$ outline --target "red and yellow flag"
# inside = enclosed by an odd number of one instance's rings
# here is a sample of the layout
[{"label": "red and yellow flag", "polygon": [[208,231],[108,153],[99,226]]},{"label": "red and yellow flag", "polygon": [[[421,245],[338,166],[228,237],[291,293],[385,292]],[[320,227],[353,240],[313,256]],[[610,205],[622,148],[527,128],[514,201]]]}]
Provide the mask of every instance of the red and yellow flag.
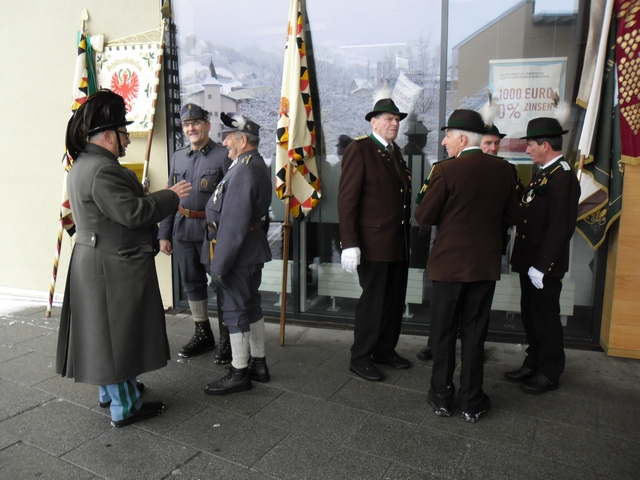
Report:
[{"label": "red and yellow flag", "polygon": [[[319,201],[321,194],[315,155],[315,147],[316,137],[306,51],[304,11],[300,0],[292,0],[290,6],[279,116],[277,129],[276,174],[276,192],[279,198],[283,198],[286,186],[293,195],[290,200],[290,208],[295,218],[302,212],[306,216]],[[293,174],[290,180],[290,185],[286,185],[286,171],[290,161],[293,165]]]}]

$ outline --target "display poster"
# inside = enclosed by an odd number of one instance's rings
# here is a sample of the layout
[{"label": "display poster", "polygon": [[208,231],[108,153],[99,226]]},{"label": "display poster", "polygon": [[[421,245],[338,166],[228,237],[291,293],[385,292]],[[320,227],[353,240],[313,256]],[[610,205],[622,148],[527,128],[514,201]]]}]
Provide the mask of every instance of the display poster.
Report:
[{"label": "display poster", "polygon": [[490,60],[490,66],[489,87],[493,95],[493,99],[499,106],[499,114],[494,123],[502,133],[508,134],[501,143],[499,155],[512,159],[529,159],[525,152],[526,148],[526,143],[518,138],[525,135],[528,122],[534,118],[545,116],[552,117],[555,106],[554,99],[555,94],[563,101],[567,58],[563,57],[553,58]]}]

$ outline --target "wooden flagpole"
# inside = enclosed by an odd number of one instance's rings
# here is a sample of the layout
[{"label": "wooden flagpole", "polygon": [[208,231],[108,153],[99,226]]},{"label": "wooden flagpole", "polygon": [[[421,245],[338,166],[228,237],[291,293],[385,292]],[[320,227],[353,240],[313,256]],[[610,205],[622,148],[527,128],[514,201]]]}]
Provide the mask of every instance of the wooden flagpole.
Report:
[{"label": "wooden flagpole", "polygon": [[283,226],[283,262],[281,311],[280,322],[280,345],[283,346],[285,338],[286,310],[287,292],[288,263],[291,225],[290,213],[290,200],[293,195],[291,188],[292,171],[293,167],[290,159],[287,164],[283,197],[285,204],[285,216]]},{"label": "wooden flagpole", "polygon": [[166,20],[164,17],[162,21],[161,33],[162,39],[157,61],[154,90],[150,120],[150,125],[147,138],[147,144],[145,154],[142,180],[142,184],[145,190],[148,191],[149,187],[148,169],[149,165],[154,129],[155,116],[160,80],[162,68],[162,64],[165,45],[165,38]]}]

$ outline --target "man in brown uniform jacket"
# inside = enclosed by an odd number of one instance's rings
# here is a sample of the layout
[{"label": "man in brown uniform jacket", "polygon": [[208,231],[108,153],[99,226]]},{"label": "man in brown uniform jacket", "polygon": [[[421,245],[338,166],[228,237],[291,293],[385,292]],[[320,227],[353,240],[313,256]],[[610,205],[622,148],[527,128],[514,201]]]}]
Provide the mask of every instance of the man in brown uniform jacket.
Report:
[{"label": "man in brown uniform jacket", "polygon": [[435,164],[432,170],[429,186],[414,215],[421,227],[438,225],[438,234],[431,252],[428,265],[428,276],[433,282],[432,317],[430,335],[432,339],[433,365],[428,401],[438,416],[449,416],[454,393],[455,347],[459,323],[462,345],[462,366],[460,376],[460,394],[463,420],[473,423],[490,408],[490,401],[483,391],[483,354],[495,284],[500,277],[503,241],[502,237],[503,225],[514,225],[517,212],[517,199],[511,166],[501,158],[485,154],[479,147],[482,136],[488,129],[478,112],[468,110],[455,110],[449,119],[443,144],[452,158]]},{"label": "man in brown uniform jacket", "polygon": [[523,193],[520,204],[520,213],[511,260],[512,270],[520,274],[521,298],[521,316],[528,342],[527,355],[521,368],[504,373],[507,380],[515,382],[524,382],[520,388],[527,393],[538,394],[559,388],[558,379],[564,370],[565,358],[563,343],[563,329],[560,319],[560,296],[563,278],[568,269],[570,256],[570,241],[576,225],[580,185],[573,170],[562,156],[562,135],[567,133],[556,119],[542,117],[530,121],[527,128],[527,152],[540,168]]},{"label": "man in brown uniform jacket", "polygon": [[411,179],[399,147],[394,142],[398,132],[399,122],[408,115],[401,112],[390,98],[378,101],[365,118],[372,126],[372,135],[357,138],[347,148],[342,159],[342,169],[338,197],[339,224],[342,248],[342,267],[349,272],[358,271],[359,282],[363,292],[356,306],[353,344],[351,350],[350,370],[369,382],[382,380],[381,372],[371,363],[386,364],[394,368],[407,369],[411,363],[394,352],[400,333],[408,275],[411,210]]}]

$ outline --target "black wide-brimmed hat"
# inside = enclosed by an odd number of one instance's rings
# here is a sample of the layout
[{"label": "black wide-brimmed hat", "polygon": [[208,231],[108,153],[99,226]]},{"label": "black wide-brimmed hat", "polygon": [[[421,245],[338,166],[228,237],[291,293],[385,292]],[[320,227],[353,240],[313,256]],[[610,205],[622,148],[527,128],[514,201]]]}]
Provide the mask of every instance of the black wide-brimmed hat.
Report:
[{"label": "black wide-brimmed hat", "polygon": [[112,130],[132,124],[134,121],[127,121],[126,116],[127,113],[125,101],[121,96],[110,90],[104,89],[92,94],[83,105],[76,111],[76,115],[81,116],[88,124],[88,135],[92,135],[101,131]]},{"label": "black wide-brimmed hat", "polygon": [[488,135],[492,135],[500,137],[501,139],[508,135],[501,133],[495,125],[493,125],[483,134]]},{"label": "black wide-brimmed hat", "polygon": [[408,114],[400,111],[391,98],[385,98],[377,101],[374,106],[373,110],[366,114],[365,119],[368,121],[375,116],[379,114],[386,113],[390,113],[398,115],[402,121]]},{"label": "black wide-brimmed hat", "polygon": [[224,127],[220,132],[223,133],[239,132],[252,135],[259,136],[259,132],[260,126],[256,123],[237,113],[226,113],[222,112],[220,117]]},{"label": "black wide-brimmed hat", "polygon": [[530,139],[552,137],[557,137],[568,133],[568,130],[564,130],[557,119],[549,117],[539,117],[529,121],[527,126],[526,135],[519,138],[524,139]]},{"label": "black wide-brimmed hat", "polygon": [[180,117],[181,121],[190,120],[188,119],[196,120],[200,120],[209,121],[209,112],[197,105],[192,103],[188,103],[183,106],[180,113]]},{"label": "black wide-brimmed hat", "polygon": [[476,133],[485,134],[488,132],[489,126],[485,124],[480,114],[476,111],[464,109],[459,109],[453,111],[448,120],[447,125],[441,128],[441,130],[450,129],[462,130]]}]

